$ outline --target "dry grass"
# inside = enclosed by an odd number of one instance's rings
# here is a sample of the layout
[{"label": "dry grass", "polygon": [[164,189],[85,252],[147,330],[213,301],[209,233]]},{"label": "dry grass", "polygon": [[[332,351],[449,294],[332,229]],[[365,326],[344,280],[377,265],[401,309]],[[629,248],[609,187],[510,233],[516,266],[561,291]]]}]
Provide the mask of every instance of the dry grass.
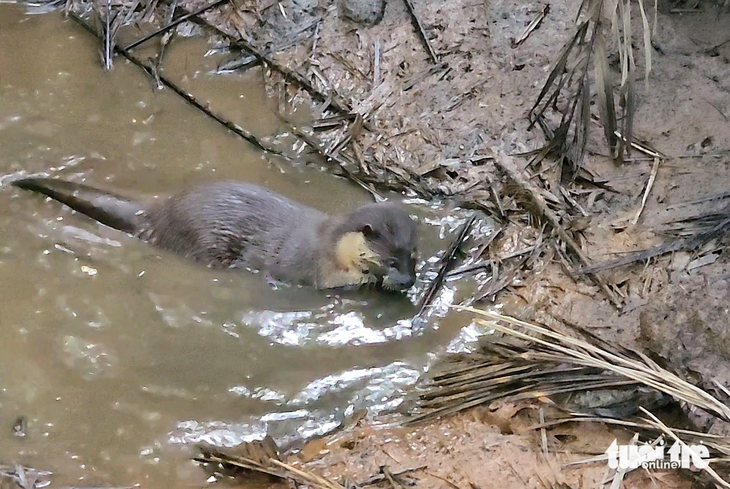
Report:
[{"label": "dry grass", "polygon": [[[476,314],[476,322],[503,334],[506,338],[494,338],[475,353],[449,356],[426,375],[411,406],[409,424],[433,419],[499,400],[515,401],[544,398],[560,394],[643,387],[653,389],[680,402],[705,411],[726,422],[730,422],[730,407],[712,395],[662,367],[642,353],[607,343],[585,332],[586,340],[566,335],[546,327],[475,308],[456,306],[460,310]],[[644,413],[637,419],[619,419],[611,417],[571,413],[557,420],[535,426],[540,429],[566,422],[599,422],[627,427],[657,436],[665,435],[684,444],[704,443],[711,451],[713,464],[720,464],[726,471],[730,453],[730,438],[668,427],[635,401],[637,412]],[[717,483],[726,488],[730,485],[710,467],[706,471]]]},{"label": "dry grass", "polygon": [[[420,395],[419,409],[432,408],[440,401],[439,407],[419,415],[418,420],[458,411],[494,399],[540,397],[570,390],[588,390],[638,384],[653,388],[676,399],[697,407],[725,421],[730,423],[730,407],[705,391],[663,368],[644,354],[609,345],[594,337],[589,341],[565,335],[556,331],[510,317],[470,307],[454,306],[460,310],[477,314],[476,322],[524,342],[516,345],[505,343],[487,346],[487,351],[463,357],[429,373],[430,387]],[[495,384],[501,387],[510,386],[515,380],[526,381],[531,390],[519,389],[506,389],[496,397],[493,393]],[[465,392],[472,396],[465,407],[462,401]],[[545,378],[549,381],[548,388],[543,388]],[[551,386],[568,385],[558,389]],[[450,404],[451,399],[459,403]]]},{"label": "dry grass", "polygon": [[[604,135],[615,161],[620,163],[630,149],[633,138],[633,120],[636,104],[634,81],[636,69],[634,49],[632,43],[633,24],[631,2],[622,0],[583,0],[578,10],[575,33],[559,54],[547,79],[530,112],[531,122],[540,126],[549,142],[533,159],[532,164],[538,164],[541,160],[550,155],[566,164],[564,170],[568,180],[573,180],[581,168],[585,153],[591,118],[591,84],[590,71],[593,67],[596,100]],[[640,14],[643,37],[644,76],[647,81],[651,70],[651,31],[644,1],[639,0],[637,7]],[[614,45],[619,58],[620,79],[615,80],[609,67],[609,45]],[[654,4],[654,18],[656,23],[656,0]]]},{"label": "dry grass", "polygon": [[223,472],[236,476],[254,473],[269,476],[275,479],[290,480],[300,485],[304,485],[317,489],[344,489],[342,485],[329,479],[318,476],[308,471],[300,469],[284,462],[279,457],[278,448],[272,438],[268,436],[262,440],[246,443],[236,448],[236,453],[234,453],[213,447],[203,446],[199,447],[201,453],[193,459],[197,461],[203,463],[208,471],[219,475]]}]

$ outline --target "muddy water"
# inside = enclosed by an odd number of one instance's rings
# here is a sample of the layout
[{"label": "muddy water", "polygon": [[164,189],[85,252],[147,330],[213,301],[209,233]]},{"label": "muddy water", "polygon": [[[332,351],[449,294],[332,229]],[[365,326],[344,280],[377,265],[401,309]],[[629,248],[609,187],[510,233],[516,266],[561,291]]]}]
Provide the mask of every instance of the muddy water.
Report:
[{"label": "muddy water", "polygon": [[[21,463],[54,472],[53,484],[141,485],[145,487],[182,487],[205,483],[203,474],[189,459],[191,444],[202,440],[229,446],[268,432],[283,442],[331,428],[354,408],[367,408],[374,412],[397,405],[402,388],[412,383],[432,353],[475,334],[474,328],[460,331],[464,319],[434,317],[428,324],[412,325],[415,297],[424,286],[421,279],[410,297],[384,296],[375,293],[337,294],[294,288],[273,289],[259,275],[208,270],[151,248],[123,234],[100,226],[58,205],[9,187],[8,180],[20,174],[41,173],[81,180],[132,195],[164,194],[200,182],[230,178],[258,183],[327,212],[341,212],[369,200],[369,196],[343,180],[334,177],[304,156],[295,164],[267,157],[167,91],[157,91],[138,69],[118,58],[111,73],[100,69],[97,41],[58,13],[28,16],[17,5],[0,4],[0,335],[0,464]],[[266,96],[258,68],[239,75],[212,76],[207,73],[219,60],[201,57],[210,46],[204,38],[179,39],[169,52],[169,75],[262,137],[283,131]],[[423,272],[451,238],[464,213],[422,205],[410,206],[422,223]],[[28,418],[27,436],[14,437],[11,428],[18,415]],[[449,301],[454,293],[447,288],[441,300]]]}]

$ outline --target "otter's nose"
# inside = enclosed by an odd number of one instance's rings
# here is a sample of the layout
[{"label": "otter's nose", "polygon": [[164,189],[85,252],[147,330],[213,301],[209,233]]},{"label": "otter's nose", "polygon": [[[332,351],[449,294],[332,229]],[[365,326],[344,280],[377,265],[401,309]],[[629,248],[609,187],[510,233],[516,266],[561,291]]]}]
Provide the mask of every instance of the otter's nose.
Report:
[{"label": "otter's nose", "polygon": [[403,289],[405,290],[410,288],[414,285],[415,281],[415,277],[411,275],[406,275],[406,279],[403,283]]},{"label": "otter's nose", "polygon": [[413,286],[415,282],[415,277],[410,274],[404,273],[392,267],[387,275],[387,280],[392,288],[396,290],[406,290]]}]

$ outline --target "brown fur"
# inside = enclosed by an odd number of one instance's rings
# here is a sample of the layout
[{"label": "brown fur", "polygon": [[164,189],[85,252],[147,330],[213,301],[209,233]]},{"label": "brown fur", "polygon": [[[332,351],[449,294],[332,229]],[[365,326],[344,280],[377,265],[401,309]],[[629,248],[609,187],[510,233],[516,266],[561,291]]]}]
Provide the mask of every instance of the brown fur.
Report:
[{"label": "brown fur", "polygon": [[344,216],[329,216],[256,185],[234,182],[218,182],[195,187],[153,204],[140,203],[85,185],[45,178],[29,178],[12,182],[16,186],[45,194],[100,222],[132,234],[157,247],[175,252],[215,268],[249,268],[265,270],[275,279],[311,285],[320,288],[357,287],[368,284],[380,284],[389,289],[400,290],[411,286],[415,275],[415,225],[404,210],[392,204],[367,204]]}]

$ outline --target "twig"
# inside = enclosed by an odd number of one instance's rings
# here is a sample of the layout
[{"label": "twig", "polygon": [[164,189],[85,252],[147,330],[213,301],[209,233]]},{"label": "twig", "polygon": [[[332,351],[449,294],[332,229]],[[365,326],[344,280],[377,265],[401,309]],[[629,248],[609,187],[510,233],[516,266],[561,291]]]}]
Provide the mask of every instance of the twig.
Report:
[{"label": "twig", "polygon": [[213,463],[232,466],[241,469],[249,470],[270,475],[275,477],[286,478],[286,476],[270,468],[265,467],[256,461],[241,457],[242,460],[235,460],[228,458],[223,458],[216,455],[208,454],[193,457],[193,460],[202,463]]},{"label": "twig", "polygon": [[584,217],[588,217],[589,215],[577,201],[572,196],[569,190],[565,186],[561,184],[559,187],[560,192],[567,203],[579,211]]},{"label": "twig", "polygon": [[343,66],[343,68],[355,77],[359,77],[363,80],[367,80],[368,76],[358,67],[350,62],[340,54],[335,52],[329,52],[326,54],[332,58]]},{"label": "twig", "polygon": [[472,225],[476,218],[476,215],[472,215],[466,223],[462,226],[457,235],[450,245],[448,249],[441,259],[440,268],[436,277],[431,283],[419,302],[416,317],[420,317],[424,310],[431,304],[447,273],[452,265],[453,259],[456,253],[465,239]]},{"label": "twig", "polygon": [[404,1],[411,16],[412,21],[433,62],[435,64],[439,63],[439,59],[437,55],[433,49],[428,38],[424,28],[419,18],[416,13],[413,5],[411,0],[404,0]]},{"label": "twig", "polygon": [[425,474],[432,477],[440,480],[447,484],[451,487],[455,489],[461,489],[459,486],[444,477],[438,475],[432,472],[426,471],[424,471]]},{"label": "twig", "polygon": [[[235,71],[242,71],[262,64],[261,59],[249,52],[245,52],[243,56],[221,63],[216,70],[217,73],[221,73]],[[319,28],[319,22],[315,21],[301,28],[294,32],[283,42],[268,47],[262,55],[269,56],[276,52],[284,50],[302,42],[298,35],[315,26],[315,30]],[[191,20],[204,28],[213,28],[198,17]],[[234,41],[230,37],[229,41],[236,50],[245,51],[241,46],[236,46]]]},{"label": "twig", "polygon": [[665,209],[670,209],[685,206],[700,204],[713,201],[717,201],[725,199],[730,198],[730,191],[721,191],[723,192],[716,193],[692,200],[683,201],[672,204],[667,205]]},{"label": "twig", "polygon": [[491,260],[486,260],[466,266],[461,267],[448,273],[447,276],[448,278],[479,270],[486,269],[492,266]]},{"label": "twig", "polygon": [[541,243],[537,243],[539,244],[532,245],[522,249],[514,251],[498,258],[500,261],[504,261],[526,254],[531,253],[538,248]]},{"label": "twig", "polygon": [[355,120],[347,126],[347,129],[341,140],[336,142],[332,147],[331,154],[336,156],[355,138],[359,135],[362,128],[362,124],[363,122],[362,117],[358,114],[355,118]]},{"label": "twig", "polygon": [[274,465],[278,466],[286,470],[290,473],[288,477],[293,479],[292,474],[297,476],[301,479],[324,489],[344,489],[342,485],[334,482],[322,477],[320,477],[312,473],[300,470],[290,465],[275,459],[271,459],[270,462]]},{"label": "twig", "polygon": [[486,77],[485,78],[472,85],[472,86],[462,93],[456,96],[451,98],[448,105],[444,108],[444,112],[448,112],[458,107],[464,103],[468,99],[474,96],[479,88],[483,85],[490,81],[490,78]]},{"label": "twig", "polygon": [[[158,74],[159,79],[162,83],[184,99],[193,106],[203,112],[234,133],[245,139],[257,148],[270,153],[282,156],[282,151],[260,140],[251,133],[238,125],[221,117],[200,102],[192,95],[186,92],[165,77]],[[136,57],[124,49],[117,46],[114,50],[121,54],[127,59],[134,64],[145,71],[151,77],[156,78],[154,70]],[[69,12],[70,17],[90,33],[98,37],[99,35],[86,21],[73,12]]]},{"label": "twig", "polygon": [[[620,489],[621,484],[626,474],[631,470],[628,466],[626,467],[622,467],[620,466],[617,470],[612,479],[612,483],[609,489]],[[636,445],[638,441],[639,434],[635,433],[630,442],[629,445]]]},{"label": "twig", "polygon": [[112,57],[112,42],[111,23],[112,25],[111,16],[111,11],[110,0],[106,0],[106,11],[104,27],[104,34],[103,38],[104,48],[104,53],[103,57],[104,63],[104,67],[106,70],[110,70],[112,66],[111,55]]},{"label": "twig", "polygon": [[354,114],[352,115],[340,115],[321,118],[313,121],[309,124],[313,131],[326,131],[347,125],[351,121],[355,119],[358,116]]},{"label": "twig", "polygon": [[13,466],[0,466],[0,487],[5,487],[3,479],[8,479],[13,483],[13,487],[17,486],[23,489],[31,489],[38,487],[45,486],[49,484],[48,478],[53,472],[39,470],[23,466],[18,463]]},{"label": "twig", "polygon": [[352,163],[346,160],[338,154],[327,151],[317,139],[307,134],[297,126],[283,114],[277,111],[277,115],[290,126],[292,133],[299,138],[315,151],[327,160],[336,163],[348,179],[357,184],[370,193],[378,201],[382,201],[386,199],[372,187],[354,174],[349,168]]},{"label": "twig", "polygon": [[[569,417],[556,419],[533,425],[526,428],[528,430],[533,430],[541,428],[550,428],[570,423],[597,423],[634,429],[639,429],[658,433],[662,432],[655,425],[642,418],[639,418],[642,422],[583,413],[577,412],[569,412]],[[673,430],[677,433],[690,436],[709,446],[714,445],[712,443],[728,439],[725,436],[677,428]],[[570,465],[584,463],[580,461],[566,463]],[[601,460],[606,460],[605,454]]]},{"label": "twig", "polygon": [[725,234],[730,227],[730,217],[723,220],[710,230],[684,239],[677,239],[671,242],[641,251],[628,254],[620,258],[597,264],[581,267],[573,272],[577,274],[592,274],[600,271],[619,267],[629,265],[636,262],[647,260],[654,257],[668,253],[694,249],[712,240]]},{"label": "twig", "polygon": [[[409,91],[416,85],[423,80],[432,75],[449,67],[447,62],[443,62],[431,67],[427,70],[415,74],[405,79],[402,83],[401,87],[403,91]],[[391,92],[392,92],[395,88]]]},{"label": "twig", "polygon": [[[128,51],[131,50],[158,35],[164,33],[191,18],[192,17],[199,15],[224,3],[226,3],[230,0],[217,0],[211,4],[201,8],[193,12],[185,14],[164,26],[121,49]],[[173,12],[174,10],[174,3],[173,5]]]},{"label": "twig", "polygon": [[632,222],[633,225],[636,225],[644,209],[650,192],[652,188],[658,172],[660,162],[660,158],[656,157],[649,177],[645,191],[643,195],[641,204]]},{"label": "twig", "polygon": [[724,113],[722,109],[715,104],[706,99],[702,99],[709,105],[715,109],[723,118],[726,121],[730,120],[730,118]]},{"label": "twig", "polygon": [[387,467],[384,466],[382,470],[383,470],[383,473],[391,485],[393,489],[404,489],[403,485],[399,482],[398,482],[394,476]]},{"label": "twig", "polygon": [[[641,406],[638,408],[643,411],[646,415],[650,417],[652,422],[667,435],[671,437],[682,446],[685,450],[691,450],[691,448],[682,440],[668,427],[663,423],[654,415]],[[722,479],[709,465],[703,469],[716,481],[723,487],[730,488],[730,483]]]},{"label": "twig", "polygon": [[[153,66],[156,84],[158,90],[162,90],[163,86],[159,75],[162,69],[162,65],[168,44],[170,43],[175,34],[174,29],[166,33],[161,37],[158,54]],[[172,21],[178,4],[178,0],[172,0],[165,23],[170,24]]]},{"label": "twig", "polygon": [[721,47],[729,43],[730,43],[730,39],[728,39],[720,43],[709,48],[706,48],[704,52],[706,54],[712,54],[716,52]]},{"label": "twig", "polygon": [[[646,155],[651,158],[657,158],[666,159],[666,156],[646,143],[639,140],[633,135],[630,147]],[[616,130],[613,134],[616,138],[620,139],[624,144],[628,144],[627,138],[624,137],[620,131]],[[600,117],[592,114],[591,119],[593,122],[600,125],[601,121]]]},{"label": "twig", "polygon": [[237,70],[244,70],[249,68],[260,64],[259,60],[254,56],[250,54],[246,54],[242,56],[229,61],[223,62],[216,68],[216,73],[219,74],[236,71]]},{"label": "twig", "polygon": [[502,272],[494,265],[492,267],[493,276],[488,288],[478,296],[466,302],[467,304],[478,303],[490,297],[493,297],[502,290],[509,286],[513,281],[517,275],[519,270],[526,264],[532,255],[522,257],[515,266],[510,270],[506,274]]},{"label": "twig", "polygon": [[373,87],[377,87],[380,83],[381,79],[381,71],[380,67],[381,57],[381,48],[380,41],[377,37],[374,42],[373,65]]},{"label": "twig", "polygon": [[[373,476],[361,482],[357,483],[357,486],[360,487],[377,484],[384,481],[386,477],[385,477],[384,473],[380,473]],[[427,468],[427,465],[423,465],[413,468],[406,469],[396,472],[390,472],[390,475],[396,477],[412,472],[423,470]]]},{"label": "twig", "polygon": [[214,448],[201,447],[201,454],[192,458],[197,462],[218,464],[223,467],[228,466],[269,475],[283,479],[290,479],[298,485],[306,484],[318,489],[345,489],[342,485],[327,479],[285,463],[280,460],[278,448],[272,439],[268,436],[262,440],[245,443],[242,451],[245,455],[236,454],[234,457]]},{"label": "twig", "polygon": [[316,24],[315,31],[313,37],[313,42],[311,51],[310,56],[310,60],[314,60],[316,54],[318,41],[320,37],[321,20],[318,20]]},{"label": "twig", "polygon": [[[543,453],[545,460],[548,460],[548,442],[547,437],[546,428],[542,427],[540,431]],[[545,424],[544,409],[541,405],[539,412],[539,419],[541,424]]]},{"label": "twig", "polygon": [[[509,177],[512,181],[521,187],[530,197],[533,203],[537,208],[541,217],[547,220],[559,237],[566,245],[571,252],[586,266],[590,266],[590,260],[583,252],[579,246],[562,226],[557,215],[549,208],[544,198],[531,182],[522,176],[514,164],[511,158],[498,148],[494,148],[494,154],[498,155],[495,162]],[[616,307],[620,307],[620,301],[604,280],[599,276],[591,272],[590,277],[597,284]]]},{"label": "twig", "polygon": [[538,15],[525,29],[519,37],[513,41],[512,46],[514,48],[518,47],[521,44],[529,37],[532,32],[538,28],[544,19],[550,12],[550,4],[546,4],[542,11]]}]

